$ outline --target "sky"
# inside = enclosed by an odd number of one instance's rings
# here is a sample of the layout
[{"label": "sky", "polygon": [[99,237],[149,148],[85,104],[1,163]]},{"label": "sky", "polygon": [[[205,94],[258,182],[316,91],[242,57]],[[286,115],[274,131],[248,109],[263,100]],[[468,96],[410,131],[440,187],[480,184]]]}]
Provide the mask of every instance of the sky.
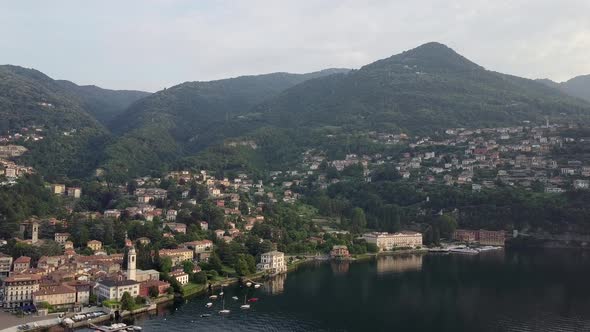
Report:
[{"label": "sky", "polygon": [[94,84],[105,88],[155,91],[187,81],[204,81],[244,75],[282,71],[300,73],[336,67],[356,68],[432,41],[440,42],[488,69],[529,78],[549,78],[560,82],[590,72],[590,0],[584,0],[263,0],[19,0],[0,2],[0,64],[11,64],[37,69],[56,79],[67,79],[79,84]]}]

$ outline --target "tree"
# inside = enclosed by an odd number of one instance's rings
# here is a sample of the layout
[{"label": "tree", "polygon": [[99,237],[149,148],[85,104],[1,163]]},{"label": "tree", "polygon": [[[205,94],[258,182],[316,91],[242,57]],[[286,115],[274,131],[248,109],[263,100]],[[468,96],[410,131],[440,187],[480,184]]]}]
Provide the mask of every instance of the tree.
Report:
[{"label": "tree", "polygon": [[164,273],[168,273],[171,271],[172,267],[172,261],[170,257],[164,257],[160,259],[160,262],[159,271]]},{"label": "tree", "polygon": [[150,286],[148,290],[148,293],[151,298],[156,298],[160,295],[159,290],[157,286]]},{"label": "tree", "polygon": [[133,309],[135,306],[135,302],[129,292],[124,292],[124,293],[121,299],[121,308],[124,310],[133,310]]},{"label": "tree", "polygon": [[239,209],[242,215],[245,216],[249,214],[249,209],[248,205],[245,201],[241,200],[239,205]]},{"label": "tree", "polygon": [[366,228],[367,223],[365,214],[363,209],[356,207],[353,211],[351,221],[351,226],[353,231],[355,232],[359,232]]},{"label": "tree", "polygon": [[221,260],[217,254],[214,253],[210,256],[209,261],[209,265],[210,269],[217,271],[219,273],[221,273],[223,266]]},{"label": "tree", "polygon": [[205,284],[207,281],[207,276],[205,272],[204,271],[200,271],[200,272],[194,274],[191,280],[191,282],[199,284]]}]

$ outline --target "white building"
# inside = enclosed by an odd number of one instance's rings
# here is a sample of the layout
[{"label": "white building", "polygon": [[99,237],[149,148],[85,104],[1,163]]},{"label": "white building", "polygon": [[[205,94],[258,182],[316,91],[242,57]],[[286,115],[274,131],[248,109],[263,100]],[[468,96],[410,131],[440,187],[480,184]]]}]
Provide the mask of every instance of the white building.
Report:
[{"label": "white building", "polygon": [[139,296],[140,287],[140,283],[132,280],[104,280],[97,282],[94,292],[99,300],[115,300],[120,301],[124,293],[127,292],[133,297]]},{"label": "white building", "polygon": [[410,247],[414,248],[417,247],[422,246],[422,234],[417,232],[407,231],[397,232],[399,233],[376,232],[368,233],[364,234],[362,238],[366,240],[369,243],[375,244],[379,249],[381,251],[387,250],[391,250],[396,247]]},{"label": "white building", "polygon": [[39,284],[41,277],[40,275],[20,274],[22,275],[16,275],[4,279],[4,308],[14,308],[33,304],[33,293],[39,290]]},{"label": "white building", "polygon": [[257,269],[260,271],[264,271],[268,273],[273,274],[282,273],[287,271],[287,267],[285,261],[283,252],[275,251],[271,251],[261,255],[261,259],[259,264],[257,264]]}]

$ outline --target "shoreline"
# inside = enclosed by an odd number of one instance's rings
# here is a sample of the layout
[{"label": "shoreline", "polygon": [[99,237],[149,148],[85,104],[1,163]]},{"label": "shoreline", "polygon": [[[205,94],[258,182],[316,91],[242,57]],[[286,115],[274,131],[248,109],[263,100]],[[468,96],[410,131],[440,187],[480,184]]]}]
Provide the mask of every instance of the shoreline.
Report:
[{"label": "shoreline", "polygon": [[[156,310],[161,306],[168,304],[178,299],[186,300],[207,294],[209,290],[218,289],[222,286],[234,285],[246,280],[251,281],[257,281],[272,276],[262,273],[257,273],[252,275],[240,277],[233,277],[215,281],[193,292],[186,294],[177,294],[164,296],[154,299],[150,299],[151,305],[131,311],[124,311],[120,312],[120,318],[133,316]],[[332,258],[324,255],[320,256],[306,256],[302,259],[299,259],[288,265],[287,270],[282,274],[288,274],[295,271],[302,265],[313,262],[348,261],[346,262],[364,261],[377,258],[383,256],[394,256],[408,254],[428,254],[428,249],[407,249],[374,253],[368,253],[342,259]],[[114,320],[114,312],[105,307],[101,307],[100,311],[104,311],[107,315],[90,320],[94,324]],[[75,329],[89,326],[89,321],[83,321],[72,325]],[[48,325],[35,329],[27,330],[34,331],[63,325],[60,321],[52,325]],[[0,332],[5,331],[16,331],[18,326],[32,322],[21,322],[23,323],[1,330]],[[77,313],[71,313],[72,316]]]}]

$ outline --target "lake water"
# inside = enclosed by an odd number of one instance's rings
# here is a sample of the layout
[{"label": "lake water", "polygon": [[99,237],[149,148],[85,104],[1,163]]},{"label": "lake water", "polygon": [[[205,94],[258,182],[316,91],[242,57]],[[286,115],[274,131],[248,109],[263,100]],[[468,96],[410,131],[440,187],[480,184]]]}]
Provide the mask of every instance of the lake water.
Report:
[{"label": "lake water", "polygon": [[[590,253],[569,251],[545,251],[523,252],[497,251],[474,256],[458,255],[411,255],[389,256],[361,262],[326,262],[303,265],[296,271],[264,283],[264,287],[256,290],[233,286],[226,289],[225,307],[232,312],[226,316],[220,316],[221,301],[217,299],[213,309],[205,309],[206,297],[198,297],[162,308],[155,314],[138,317],[134,321],[148,331],[387,331],[590,331]],[[242,311],[238,308],[245,296],[259,298],[250,311]],[[212,313],[210,318],[199,318],[202,313]],[[239,297],[238,302],[231,299],[234,295]]]}]

